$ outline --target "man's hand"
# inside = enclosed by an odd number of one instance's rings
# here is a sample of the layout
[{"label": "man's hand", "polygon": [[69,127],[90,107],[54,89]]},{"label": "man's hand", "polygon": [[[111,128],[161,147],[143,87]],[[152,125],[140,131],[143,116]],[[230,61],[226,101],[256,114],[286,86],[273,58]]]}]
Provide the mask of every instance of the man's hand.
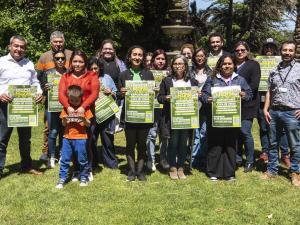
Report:
[{"label": "man's hand", "polygon": [[213,97],[209,97],[208,99],[208,103],[211,104],[212,104],[212,103],[214,99]]},{"label": "man's hand", "polygon": [[39,103],[42,99],[42,94],[41,96],[40,92],[35,100],[36,103]]},{"label": "man's hand", "polygon": [[47,82],[45,85],[45,89],[46,91],[50,90],[50,86]]},{"label": "man's hand", "polygon": [[0,99],[3,103],[7,103],[8,101],[12,101],[12,98],[5,93],[3,93],[2,95],[1,93]]},{"label": "man's hand", "polygon": [[271,125],[270,124],[271,117],[268,111],[264,109],[263,111],[264,117],[266,121],[267,125]]},{"label": "man's hand", "polygon": [[125,94],[127,90],[127,88],[122,87],[120,90],[120,91],[122,95],[122,97],[125,97]]},{"label": "man's hand", "polygon": [[157,87],[154,88],[155,94],[157,96],[159,92],[159,88]]},{"label": "man's hand", "polygon": [[240,95],[242,100],[244,100],[246,96],[246,93],[244,92],[239,92],[239,96]]},{"label": "man's hand", "polygon": [[166,98],[166,99],[169,103],[171,100],[171,95],[167,95]]},{"label": "man's hand", "polygon": [[300,118],[300,110],[296,110],[298,111],[295,111],[295,118],[298,119]]},{"label": "man's hand", "polygon": [[200,89],[198,87],[198,92],[197,90],[198,94],[198,98],[200,98],[202,95],[202,93]]}]

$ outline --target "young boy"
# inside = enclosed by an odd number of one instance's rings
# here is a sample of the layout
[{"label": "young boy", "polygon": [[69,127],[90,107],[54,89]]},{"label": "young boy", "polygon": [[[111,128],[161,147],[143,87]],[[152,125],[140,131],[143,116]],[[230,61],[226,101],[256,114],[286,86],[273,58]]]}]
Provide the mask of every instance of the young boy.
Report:
[{"label": "young boy", "polygon": [[63,188],[67,177],[67,174],[73,153],[77,156],[80,167],[81,178],[80,181],[80,186],[87,186],[88,178],[88,172],[89,170],[87,158],[86,147],[87,138],[86,127],[90,127],[91,123],[89,119],[93,117],[93,115],[90,109],[86,109],[85,114],[81,115],[77,114],[76,110],[80,107],[82,103],[83,90],[80,86],[76,85],[71,85],[67,90],[67,97],[68,95],[70,105],[75,109],[75,112],[73,117],[68,116],[66,107],[62,110],[60,118],[64,119],[62,121],[63,126],[66,126],[65,133],[63,137],[62,156],[59,175],[60,180],[57,184],[56,188]]}]

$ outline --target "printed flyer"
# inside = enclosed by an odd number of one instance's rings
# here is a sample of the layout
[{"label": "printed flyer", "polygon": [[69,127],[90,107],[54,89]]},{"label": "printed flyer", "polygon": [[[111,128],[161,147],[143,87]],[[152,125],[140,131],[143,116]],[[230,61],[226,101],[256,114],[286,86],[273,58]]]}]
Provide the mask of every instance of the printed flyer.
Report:
[{"label": "printed flyer", "polygon": [[101,80],[99,80],[100,82],[100,89],[98,98],[95,103],[95,114],[96,120],[98,124],[104,121],[109,118],[120,110],[118,106],[115,102],[111,95],[109,95],[109,96],[103,93],[105,87]]},{"label": "printed flyer", "polygon": [[192,59],[188,59],[188,65],[191,66],[192,66]]},{"label": "printed flyer", "polygon": [[51,112],[61,112],[63,109],[63,107],[59,101],[58,97],[59,85],[61,77],[61,75],[57,74],[49,74],[48,76],[47,74],[47,79],[50,86],[50,90],[48,92],[48,111]]},{"label": "printed flyer", "polygon": [[125,118],[126,122],[139,123],[153,123],[154,121],[154,93],[155,81],[128,81],[127,79],[125,84],[127,89],[125,100]]},{"label": "printed flyer", "polygon": [[[169,71],[165,70],[151,70],[151,71],[153,74],[155,81],[155,87],[160,87],[160,84],[163,78],[167,76],[168,76]],[[159,104],[155,95],[154,104],[154,108],[163,108],[163,104]]]},{"label": "printed flyer", "polygon": [[183,129],[198,128],[199,126],[199,121],[198,98],[198,91],[197,93],[198,88],[196,87],[172,87],[170,88],[171,100],[171,128],[174,129]]},{"label": "printed flyer", "polygon": [[261,77],[258,91],[267,91],[268,89],[267,84],[270,73],[271,70],[279,64],[282,60],[281,56],[257,56],[256,58],[258,61],[260,65],[261,71]]},{"label": "printed flyer", "polygon": [[8,85],[8,94],[12,99],[12,101],[8,103],[8,127],[19,127],[34,126],[38,126],[38,107],[34,100],[37,98],[37,86],[25,85]]},{"label": "printed flyer", "polygon": [[214,98],[212,105],[212,109],[213,127],[241,127],[241,98],[239,94],[241,90],[240,86],[227,86],[225,87],[212,87],[211,90],[212,97]]},{"label": "printed flyer", "polygon": [[218,61],[221,56],[210,56],[212,57],[208,57],[207,61],[207,65],[213,70],[216,65]]}]

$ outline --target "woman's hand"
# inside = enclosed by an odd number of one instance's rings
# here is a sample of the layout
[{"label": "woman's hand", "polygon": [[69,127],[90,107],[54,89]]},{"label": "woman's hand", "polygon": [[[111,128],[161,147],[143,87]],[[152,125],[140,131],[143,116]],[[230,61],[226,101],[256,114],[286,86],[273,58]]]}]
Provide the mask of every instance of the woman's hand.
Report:
[{"label": "woman's hand", "polygon": [[166,98],[166,99],[169,103],[171,100],[171,95],[167,95]]},{"label": "woman's hand", "polygon": [[160,88],[156,87],[154,89],[156,97],[158,95],[159,89]]},{"label": "woman's hand", "polygon": [[104,94],[109,95],[111,94],[111,91],[109,87],[106,87],[103,92]]},{"label": "woman's hand", "polygon": [[239,92],[240,97],[241,95],[242,100],[244,100],[246,96],[246,93],[244,92]]},{"label": "woman's hand", "polygon": [[208,99],[208,103],[211,104],[212,104],[212,103],[214,99],[213,97],[209,97]]},{"label": "woman's hand", "polygon": [[76,110],[74,111],[76,112],[78,116],[84,116],[85,112],[85,109],[82,107],[80,107]]},{"label": "woman's hand", "polygon": [[202,95],[202,93],[200,89],[198,89],[198,97],[199,99]]},{"label": "woman's hand", "polygon": [[70,106],[67,108],[67,112],[68,116],[75,116],[75,111],[73,107]]},{"label": "woman's hand", "polygon": [[50,90],[50,86],[47,82],[45,85],[45,91],[46,91]]},{"label": "woman's hand", "polygon": [[122,95],[122,97],[125,97],[125,93],[127,92],[127,88],[122,87],[120,91]]}]

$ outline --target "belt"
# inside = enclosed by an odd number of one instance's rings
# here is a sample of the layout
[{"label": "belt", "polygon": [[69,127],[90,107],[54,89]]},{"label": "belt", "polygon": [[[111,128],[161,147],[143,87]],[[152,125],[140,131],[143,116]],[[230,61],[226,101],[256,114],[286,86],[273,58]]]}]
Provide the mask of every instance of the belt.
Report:
[{"label": "belt", "polygon": [[286,106],[272,106],[271,108],[276,110],[285,111],[292,111],[297,109],[298,108],[293,108]]}]

